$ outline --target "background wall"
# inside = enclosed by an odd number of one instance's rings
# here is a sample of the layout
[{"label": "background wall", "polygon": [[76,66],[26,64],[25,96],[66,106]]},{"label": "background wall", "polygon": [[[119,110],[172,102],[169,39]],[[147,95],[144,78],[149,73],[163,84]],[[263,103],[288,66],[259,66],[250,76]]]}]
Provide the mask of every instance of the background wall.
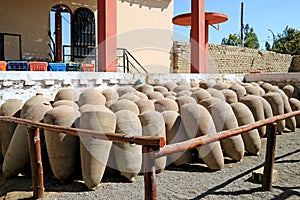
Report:
[{"label": "background wall", "polygon": [[[289,68],[290,68],[293,57],[287,54],[279,54],[274,52],[257,50],[246,48],[213,44],[209,44],[209,73],[219,73],[223,74],[227,73],[231,74],[238,73],[263,72],[288,72]],[[190,69],[190,44],[183,42],[174,42],[173,50],[174,64],[174,72],[181,73],[189,73]]]},{"label": "background wall", "polygon": [[126,48],[143,66],[148,72],[155,73],[169,73],[171,68],[171,56],[170,52],[172,51],[173,43],[173,29],[172,18],[174,15],[174,0],[117,0],[117,19],[118,23],[117,28],[118,35],[117,36],[117,46],[121,48]]},{"label": "background wall", "polygon": [[[174,0],[117,0],[117,46],[123,48],[127,48],[149,72],[169,73],[171,68],[171,52],[173,45],[172,37],[173,35],[173,27],[172,20],[174,9]],[[50,17],[50,9],[57,4],[65,4],[73,11],[80,7],[87,7],[95,12],[95,16],[97,19],[97,0],[37,0],[17,0],[7,1],[1,0],[0,9],[0,32],[9,33],[16,33],[22,35],[22,52],[23,56],[29,56],[39,60],[48,60],[50,49],[48,46],[50,40],[48,36]],[[12,45],[12,40],[6,49],[6,55],[14,55],[19,52],[16,45]],[[6,56],[9,58],[13,56]]]},{"label": "background wall", "polygon": [[[70,7],[72,11],[79,7],[88,7],[95,12],[96,8],[96,0],[63,0],[65,1],[55,0],[50,1],[48,0],[15,0],[7,1],[1,0],[0,11],[0,32],[5,33],[13,33],[22,35],[22,56],[30,56],[35,58],[44,60],[49,58],[48,54],[50,51],[48,44],[50,41],[48,35],[50,19],[50,10],[54,5],[59,4],[64,4]],[[8,54],[14,55],[18,49],[10,48]]]}]

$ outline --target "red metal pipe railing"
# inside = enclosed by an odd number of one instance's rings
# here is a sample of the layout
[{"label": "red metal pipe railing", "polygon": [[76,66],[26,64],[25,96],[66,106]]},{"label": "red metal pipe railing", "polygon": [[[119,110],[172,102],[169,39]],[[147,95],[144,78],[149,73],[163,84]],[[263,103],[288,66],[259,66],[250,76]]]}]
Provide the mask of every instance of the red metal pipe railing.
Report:
[{"label": "red metal pipe railing", "polygon": [[55,132],[68,134],[76,136],[91,137],[103,140],[108,140],[116,142],[133,143],[140,145],[143,145],[143,149],[145,166],[144,180],[145,194],[145,200],[152,200],[157,199],[156,191],[155,170],[155,159],[164,156],[188,150],[205,144],[236,135],[267,125],[271,125],[270,131],[268,135],[267,153],[266,157],[263,186],[263,190],[272,190],[272,174],[274,163],[276,136],[276,127],[275,122],[298,115],[300,115],[300,109],[299,111],[295,111],[285,114],[276,116],[250,124],[242,126],[238,128],[224,131],[214,134],[202,136],[179,143],[171,144],[165,146],[165,138],[148,136],[128,136],[124,134],[112,133],[104,133],[96,131],[86,130],[82,129],[68,128],[36,122],[24,119],[4,116],[0,116],[0,121],[4,121],[17,123],[37,128],[38,129],[29,129],[29,138],[30,152],[32,171],[32,175],[34,198],[42,198],[44,190],[43,181],[43,172],[39,139],[39,128]]},{"label": "red metal pipe railing", "polygon": [[[212,142],[226,138],[244,133],[249,131],[266,125],[270,125],[268,135],[266,155],[266,159],[264,167],[264,172],[263,176],[262,189],[264,191],[272,191],[272,175],[274,164],[275,151],[276,141],[276,135],[277,125],[273,123],[295,116],[300,115],[300,110],[294,111],[286,114],[274,116],[274,117],[263,120],[258,121],[254,123],[245,125],[234,129],[224,131],[214,134],[206,135],[191,139],[183,142],[172,144],[167,145],[155,153],[155,158],[149,163],[155,163],[155,159],[164,156],[169,155],[175,153],[181,152],[198,147],[199,146]],[[155,174],[154,174],[152,179],[155,180]],[[148,186],[154,184],[150,183],[147,183]],[[146,188],[146,182],[145,185],[145,192],[147,191]],[[152,198],[156,200],[156,196]]]},{"label": "red metal pipe railing", "polygon": [[90,130],[73,128],[68,128],[55,125],[52,125],[39,122],[35,122],[30,120],[12,117],[4,116],[0,116],[0,121],[4,121],[16,123],[43,129],[46,130],[54,132],[61,133],[69,134],[74,136],[87,137],[91,137],[96,139],[105,140],[116,142],[132,143],[134,144],[141,145],[162,147],[165,146],[165,140],[163,137],[147,136],[130,136],[125,134],[111,133],[102,133],[104,132]]},{"label": "red metal pipe railing", "polygon": [[198,146],[213,142],[219,140],[233,136],[238,135],[263,126],[292,117],[298,115],[300,115],[300,110],[298,111],[294,111],[286,114],[274,116],[274,117],[263,120],[258,121],[251,124],[244,125],[237,128],[220,132],[219,133],[206,135],[188,140],[183,142],[171,144],[167,145],[161,149],[160,150],[160,151],[155,153],[156,158],[184,151],[198,147]]},{"label": "red metal pipe railing", "polygon": [[[148,136],[129,136],[124,134],[114,133],[104,133],[97,131],[87,130],[83,129],[69,128],[53,125],[36,122],[29,120],[19,118],[4,116],[0,116],[0,121],[12,122],[28,126],[28,141],[30,152],[31,169],[32,175],[33,198],[36,199],[42,198],[44,193],[43,167],[42,165],[41,150],[40,141],[39,128],[53,132],[69,134],[74,136],[87,137],[91,137],[96,139],[113,141],[114,142],[119,142],[130,143],[139,145],[143,145],[143,151],[144,155],[150,155],[148,156],[144,156],[145,168],[144,170],[145,172],[144,176],[145,180],[145,188],[148,188],[145,193],[145,199],[156,199],[156,192],[155,169],[155,164],[154,166],[155,156],[154,151],[166,145],[165,144],[165,139],[162,137]],[[147,198],[146,194],[149,194]]]}]

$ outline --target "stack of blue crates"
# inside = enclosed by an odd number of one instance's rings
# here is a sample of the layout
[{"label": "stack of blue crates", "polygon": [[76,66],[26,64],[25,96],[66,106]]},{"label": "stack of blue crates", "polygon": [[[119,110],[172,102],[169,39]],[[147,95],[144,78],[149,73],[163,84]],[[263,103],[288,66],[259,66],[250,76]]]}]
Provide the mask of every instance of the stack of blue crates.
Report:
[{"label": "stack of blue crates", "polygon": [[48,71],[66,71],[66,63],[48,63]]},{"label": "stack of blue crates", "polygon": [[7,63],[6,70],[9,71],[28,71],[29,69],[29,65],[27,61],[8,61]]}]

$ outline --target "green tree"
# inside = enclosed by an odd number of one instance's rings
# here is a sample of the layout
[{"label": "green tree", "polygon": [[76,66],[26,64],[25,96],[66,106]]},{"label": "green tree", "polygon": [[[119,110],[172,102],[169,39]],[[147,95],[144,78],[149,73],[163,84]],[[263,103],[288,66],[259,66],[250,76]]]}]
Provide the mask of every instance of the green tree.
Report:
[{"label": "green tree", "polygon": [[239,46],[241,45],[241,41],[240,37],[236,34],[230,34],[228,38],[223,38],[221,44],[224,45]]},{"label": "green tree", "polygon": [[[259,47],[259,43],[258,38],[255,32],[254,33],[254,28],[249,26],[249,24],[246,24],[244,31],[244,36],[245,34],[244,41],[244,46],[249,48],[258,49]],[[221,42],[222,46],[223,45],[240,46],[241,44],[241,39],[239,35],[235,33],[234,34],[230,34],[228,38],[223,38]]]},{"label": "green tree", "polygon": [[276,51],[274,52],[281,53],[295,55],[300,55],[300,31],[293,28],[289,28],[288,25],[283,32],[282,34],[273,35],[274,40],[273,43],[272,48],[271,45],[268,43],[266,43],[266,49],[272,51]]},{"label": "green tree", "polygon": [[271,51],[271,46],[269,42],[266,42],[265,45],[265,47],[267,51]]},{"label": "green tree", "polygon": [[245,27],[244,32],[245,36],[244,39],[244,46],[250,48],[254,49],[258,49],[259,47],[259,43],[258,38],[255,32],[254,33],[254,28],[249,26],[248,23]]}]

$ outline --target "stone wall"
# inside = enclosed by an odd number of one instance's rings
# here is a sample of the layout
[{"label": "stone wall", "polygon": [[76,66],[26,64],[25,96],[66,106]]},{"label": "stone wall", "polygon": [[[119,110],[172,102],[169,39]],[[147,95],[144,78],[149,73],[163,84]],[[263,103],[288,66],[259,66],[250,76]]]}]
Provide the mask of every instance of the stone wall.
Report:
[{"label": "stone wall", "polygon": [[[274,52],[257,50],[248,48],[229,46],[223,45],[209,44],[209,73],[233,74],[238,73],[263,72],[288,72],[291,65],[292,60],[293,56],[286,54],[279,54]],[[190,69],[190,43],[182,42],[174,42],[173,50],[174,66],[174,73],[189,73]]]},{"label": "stone wall", "polygon": [[178,42],[175,41],[173,45],[173,72],[176,73],[189,73],[190,71],[190,54],[191,52],[190,43]]},{"label": "stone wall", "polygon": [[297,56],[293,56],[292,62],[291,63],[291,67],[289,68],[289,72],[300,72],[300,57],[298,54]]}]

